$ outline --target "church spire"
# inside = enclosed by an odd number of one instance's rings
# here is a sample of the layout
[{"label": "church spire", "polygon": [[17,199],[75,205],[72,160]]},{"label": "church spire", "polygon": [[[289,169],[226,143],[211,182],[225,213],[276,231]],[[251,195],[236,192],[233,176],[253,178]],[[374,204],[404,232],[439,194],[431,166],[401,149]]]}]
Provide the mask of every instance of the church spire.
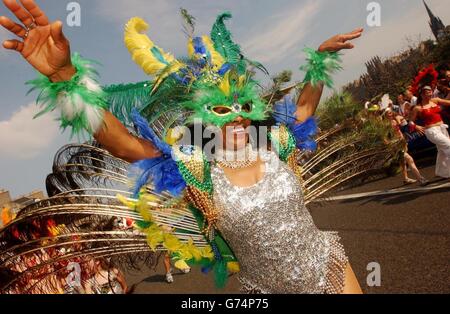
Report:
[{"label": "church spire", "polygon": [[423,2],[430,18],[430,20],[429,24],[436,39],[439,40],[441,35],[442,35],[445,30],[445,26],[441,19],[433,14],[433,13],[425,1],[426,0],[423,0]]}]

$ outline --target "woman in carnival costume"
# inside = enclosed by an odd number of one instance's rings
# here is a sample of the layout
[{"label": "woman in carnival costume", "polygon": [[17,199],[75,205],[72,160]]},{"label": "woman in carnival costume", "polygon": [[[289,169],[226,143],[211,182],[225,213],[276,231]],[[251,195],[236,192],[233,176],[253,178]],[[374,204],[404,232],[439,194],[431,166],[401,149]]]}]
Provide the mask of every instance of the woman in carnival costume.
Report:
[{"label": "woman in carnival costume", "polygon": [[[255,67],[264,70],[261,64],[244,57],[224,23],[231,15],[227,12],[218,17],[209,36],[194,37],[194,18],[182,10],[188,36],[188,58],[177,59],[157,46],[143,32],[149,27],[141,18],[133,18],[126,24],[125,43],[134,60],[154,80],[143,83],[102,87],[97,82],[92,63],[75,53],[71,57],[68,40],[63,35],[61,22],[51,23],[33,0],[23,0],[21,5],[11,0],[4,0],[5,4],[23,24],[18,24],[5,17],[0,18],[1,25],[22,39],[7,40],[3,44],[4,48],[18,51],[42,75],[30,83],[39,93],[38,103],[43,107],[42,114],[59,109],[62,129],[71,127],[73,135],[88,131],[103,148],[119,159],[132,163],[128,172],[133,188],[131,193],[117,196],[121,203],[117,205],[110,196],[67,191],[24,210],[0,234],[3,244],[0,265],[4,269],[24,256],[37,256],[50,245],[60,253],[55,258],[18,272],[9,272],[9,281],[1,287],[2,291],[14,291],[31,273],[58,273],[61,261],[89,256],[93,258],[108,258],[120,255],[133,255],[160,250],[168,252],[179,270],[198,263],[205,272],[214,271],[217,285],[222,287],[230,273],[239,272],[243,291],[256,293],[361,293],[360,288],[337,234],[318,230],[305,206],[298,158],[301,150],[314,150],[316,126],[313,116],[319,103],[324,86],[332,86],[331,74],[340,68],[338,51],[353,48],[352,40],[361,36],[363,29],[332,37],[317,49],[305,49],[308,63],[300,68],[306,72],[303,89],[296,103],[288,98],[274,106],[257,93],[258,82],[253,77]],[[204,127],[213,126],[223,134],[212,160],[201,147],[184,144],[186,129],[180,127],[191,125],[200,120]],[[55,236],[30,234],[29,223],[41,224],[52,218],[59,222]],[[109,228],[105,221],[106,215],[134,219],[134,232]],[[251,136],[245,131],[247,127],[265,125],[272,115],[276,123],[265,135],[260,132]],[[262,138],[269,138],[269,145],[254,145]],[[129,133],[132,128],[139,137]]]},{"label": "woman in carnival costume", "polygon": [[[431,65],[419,72],[414,81],[411,87],[411,92],[418,97],[417,106],[412,109],[410,120],[410,126],[411,130],[416,130],[426,136],[429,141],[436,145],[438,152],[436,163],[436,168],[435,172],[436,176],[444,178],[450,178],[450,138],[448,132],[448,125],[445,124],[442,117],[442,107],[450,107],[450,100],[438,98],[433,98],[433,92],[437,85],[438,78],[438,74],[433,65]],[[419,125],[414,122],[420,120],[423,125]]]}]

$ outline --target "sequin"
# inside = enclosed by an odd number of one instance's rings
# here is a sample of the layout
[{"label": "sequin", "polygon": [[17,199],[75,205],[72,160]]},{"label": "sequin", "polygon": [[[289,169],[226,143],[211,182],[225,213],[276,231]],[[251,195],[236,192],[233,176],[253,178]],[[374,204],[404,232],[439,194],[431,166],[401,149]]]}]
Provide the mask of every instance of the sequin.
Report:
[{"label": "sequin", "polygon": [[266,162],[266,171],[262,180],[253,186],[246,188],[237,187],[231,184],[221,168],[215,166],[211,169],[214,188],[214,203],[218,210],[217,227],[233,250],[240,264],[241,269],[240,276],[243,291],[253,293],[307,293],[311,294],[330,293],[341,293],[343,289],[345,269],[348,261],[338,235],[333,232],[320,231],[315,225],[311,216],[304,204],[302,191],[297,178],[287,165],[280,161],[274,152],[263,152],[260,157]]}]

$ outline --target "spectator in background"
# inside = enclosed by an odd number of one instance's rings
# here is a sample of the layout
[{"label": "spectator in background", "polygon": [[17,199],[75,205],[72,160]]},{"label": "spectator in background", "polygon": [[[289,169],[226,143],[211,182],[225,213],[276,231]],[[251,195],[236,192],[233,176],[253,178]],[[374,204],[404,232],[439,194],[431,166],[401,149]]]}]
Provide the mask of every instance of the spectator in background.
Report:
[{"label": "spectator in background", "polygon": [[450,92],[449,94],[450,89],[449,87],[449,83],[445,76],[439,76],[437,85],[436,89],[433,94],[434,99],[435,98],[448,99],[450,98]]},{"label": "spectator in background", "polygon": [[391,100],[388,106],[390,108],[395,112],[400,114],[400,109],[399,105],[396,104]]},{"label": "spectator in background", "polygon": [[[388,108],[383,113],[384,117],[391,121],[392,126],[396,131],[397,136],[404,140],[399,144],[403,146],[402,152],[401,164],[403,179],[403,184],[411,184],[416,183],[418,180],[422,186],[426,185],[430,182],[425,178],[423,177],[418,169],[412,156],[408,152],[408,148],[406,139],[402,132],[402,128],[408,128],[408,123],[405,118],[401,115],[396,114],[392,109]],[[408,166],[410,168],[417,180],[412,179],[408,177]]]},{"label": "spectator in background", "polygon": [[[448,100],[450,100],[450,90],[449,85],[450,81],[447,78],[447,73],[450,73],[450,71],[440,71],[439,73],[436,91],[435,90],[434,97],[434,98],[438,98]],[[441,110],[441,115],[443,120],[446,125],[450,125],[450,107],[446,106],[441,106],[442,112]]]},{"label": "spectator in background", "polygon": [[404,94],[400,94],[397,98],[397,102],[399,109],[398,111],[400,115],[401,115],[404,117],[408,117],[411,106],[411,104],[407,101],[406,100]]},{"label": "spectator in background", "polygon": [[448,82],[450,82],[450,68],[449,64],[445,64],[445,63],[437,67],[436,69],[440,78],[444,78],[447,79]]},{"label": "spectator in background", "polygon": [[408,86],[408,87],[404,93],[404,97],[406,101],[407,101],[411,104],[411,108],[417,105],[418,98],[416,96],[412,95],[414,94],[410,91],[411,87],[412,86]]}]

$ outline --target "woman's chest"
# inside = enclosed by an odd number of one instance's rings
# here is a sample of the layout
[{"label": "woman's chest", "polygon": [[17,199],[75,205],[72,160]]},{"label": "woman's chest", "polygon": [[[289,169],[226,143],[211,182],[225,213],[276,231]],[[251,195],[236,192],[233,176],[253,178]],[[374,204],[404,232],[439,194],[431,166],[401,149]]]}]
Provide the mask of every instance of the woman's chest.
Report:
[{"label": "woman's chest", "polygon": [[301,187],[295,175],[282,167],[276,171],[272,171],[268,168],[262,179],[256,184],[248,188],[240,188],[231,184],[222,171],[216,171],[213,176],[214,196],[214,203],[218,210],[219,219],[237,223],[249,219],[275,219],[285,212],[289,214],[295,212],[295,207],[303,202]]}]

